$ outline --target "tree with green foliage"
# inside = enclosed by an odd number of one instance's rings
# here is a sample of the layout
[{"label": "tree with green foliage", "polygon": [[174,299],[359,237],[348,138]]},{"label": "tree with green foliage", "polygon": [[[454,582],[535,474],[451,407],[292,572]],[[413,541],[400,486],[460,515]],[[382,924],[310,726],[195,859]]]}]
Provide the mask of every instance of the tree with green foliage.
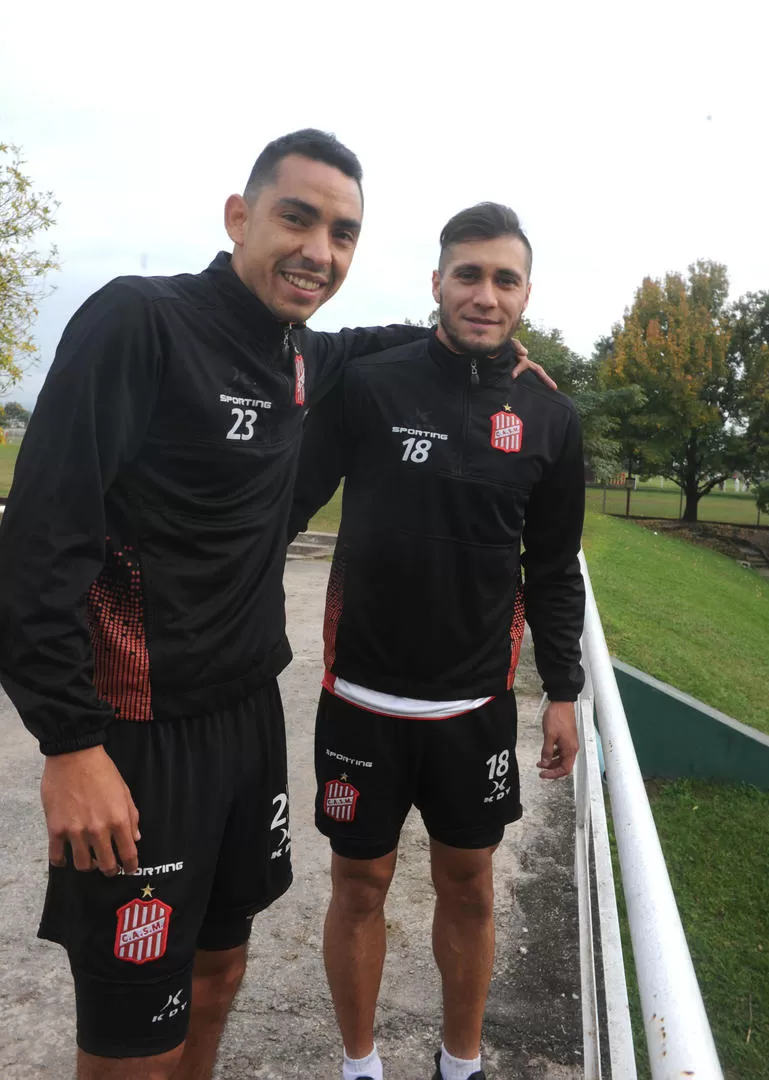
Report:
[{"label": "tree with green foliage", "polygon": [[431,328],[435,328],[438,324],[439,318],[439,310],[437,307],[428,314],[427,323],[420,319],[418,320],[413,320],[408,317],[404,318],[404,323],[407,325],[419,326]]},{"label": "tree with green foliage", "polygon": [[602,377],[608,388],[636,387],[638,404],[624,419],[625,438],[636,447],[636,467],[641,475],[662,475],[681,485],[685,495],[684,521],[696,521],[699,499],[745,464],[746,446],[739,430],[740,376],[729,351],[731,322],[727,308],[728,280],[725,266],[705,260],[689,266],[688,277],[669,272],[663,280],[646,278],[637,291],[633,305],[625,313],[623,323],[614,328],[614,342],[602,361]]},{"label": "tree with green foliage", "polygon": [[10,427],[15,426],[26,426],[30,419],[31,413],[19,403],[15,402],[8,402],[4,406],[0,405],[0,422]]},{"label": "tree with green foliage", "polygon": [[762,481],[757,486],[755,490],[757,507],[760,513],[769,514],[769,481]]},{"label": "tree with green foliage", "polygon": [[585,360],[566,345],[559,329],[538,329],[524,318],[518,332],[519,338],[527,348],[531,359],[540,364],[557,383],[560,390],[573,399],[582,423],[585,458],[596,480],[605,483],[615,476],[623,463],[622,446],[618,433],[617,415],[637,406],[639,395],[635,388],[613,388],[603,385],[601,378],[601,359],[612,339],[604,339],[596,344],[596,350],[591,360]]},{"label": "tree with green foliage", "polygon": [[769,291],[755,293],[747,293],[732,305],[729,314],[731,331],[728,356],[736,378],[740,426],[745,442],[745,458],[741,470],[749,480],[769,479]]},{"label": "tree with green foliage", "polygon": [[46,276],[58,267],[56,260],[57,252],[54,246],[43,252],[35,246],[38,235],[55,225],[53,213],[58,205],[50,192],[34,193],[31,180],[24,174],[19,148],[10,144],[0,143],[0,394],[19,382],[23,373],[37,357],[32,334],[40,300],[47,294]]}]

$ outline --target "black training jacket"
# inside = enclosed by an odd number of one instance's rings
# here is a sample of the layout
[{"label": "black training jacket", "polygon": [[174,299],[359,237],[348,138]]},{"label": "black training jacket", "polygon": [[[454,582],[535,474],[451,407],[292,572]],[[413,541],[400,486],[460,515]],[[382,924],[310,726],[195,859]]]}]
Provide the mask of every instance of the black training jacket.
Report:
[{"label": "black training jacket", "polygon": [[[434,335],[349,364],[337,388],[308,414],[290,525],[292,537],[344,480],[342,520],[328,590],[325,632],[325,660],[329,672],[381,692],[430,700],[443,700],[499,694],[512,685],[523,629],[523,607],[532,631],[537,665],[550,700],[575,700],[583,684],[580,647],[584,610],[584,587],[578,561],[584,506],[584,475],[580,424],[571,400],[543,386],[530,371],[512,381],[513,350],[475,362],[446,350]],[[526,576],[521,596],[520,564]]]},{"label": "black training jacket", "polygon": [[278,673],[289,662],[282,585],[288,519],[306,401],[318,400],[349,359],[413,339],[420,331],[406,327],[348,330],[332,335],[281,325],[238,278],[223,252],[202,274],[160,278],[124,277],[111,282],[82,305],[66,328],[20,451],[13,485],[0,530],[0,680],[44,753],[57,754],[100,744],[111,717],[133,720],[185,716],[227,707]]}]

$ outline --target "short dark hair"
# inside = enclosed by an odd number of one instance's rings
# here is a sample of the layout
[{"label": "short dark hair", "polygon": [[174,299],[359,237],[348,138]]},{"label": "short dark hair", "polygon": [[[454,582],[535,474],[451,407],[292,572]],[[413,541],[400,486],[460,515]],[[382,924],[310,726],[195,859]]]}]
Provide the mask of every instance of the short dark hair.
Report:
[{"label": "short dark hair", "polygon": [[443,270],[447,250],[454,244],[478,240],[489,240],[508,235],[518,238],[523,244],[527,253],[527,272],[530,276],[532,263],[532,249],[528,238],[521,227],[518,215],[509,207],[493,202],[482,202],[472,207],[462,210],[451,218],[444,227],[440,235],[440,251],[439,270]]},{"label": "short dark hair", "polygon": [[331,134],[309,128],[284,135],[270,142],[262,151],[254,164],[244,191],[244,198],[249,202],[254,201],[264,187],[274,182],[278,164],[288,155],[295,154],[330,165],[356,181],[362,196],[362,168],[356,155]]}]

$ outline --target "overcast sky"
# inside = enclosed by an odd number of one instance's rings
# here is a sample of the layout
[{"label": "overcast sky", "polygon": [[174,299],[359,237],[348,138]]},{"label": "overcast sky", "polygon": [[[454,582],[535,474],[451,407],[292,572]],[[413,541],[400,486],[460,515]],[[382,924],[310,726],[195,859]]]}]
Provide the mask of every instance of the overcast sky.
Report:
[{"label": "overcast sky", "polygon": [[769,287],[769,152],[767,148],[769,4],[762,0],[585,1],[389,2],[220,0],[199,7],[170,0],[124,4],[40,0],[32,4],[4,4],[0,27],[0,141],[20,143],[37,189],[52,189],[61,204],[54,236],[63,270],[52,278],[58,289],[43,305],[36,329],[43,362],[12,397],[33,400],[67,319],[87,295],[117,274],[198,271],[227,243],[221,213],[226,195],[242,189],[256,154],[274,136],[308,125],[332,131],[360,155],[367,205],[363,233],[347,283],[311,323],[319,330],[424,317],[431,310],[430,281],[441,226],[456,210],[486,198],[504,202],[517,210],[535,249],[530,315],[535,322],[560,328],[568,345],[585,356],[623,313],[644,275],[684,269],[699,256],[727,263],[734,295]]}]

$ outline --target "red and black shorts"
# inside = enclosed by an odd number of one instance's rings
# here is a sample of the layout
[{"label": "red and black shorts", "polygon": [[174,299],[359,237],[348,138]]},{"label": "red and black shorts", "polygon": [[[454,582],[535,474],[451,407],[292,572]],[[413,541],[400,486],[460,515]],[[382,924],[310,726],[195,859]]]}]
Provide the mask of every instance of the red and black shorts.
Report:
[{"label": "red and black shorts", "polygon": [[412,804],[419,809],[429,836],[437,841],[456,848],[479,849],[499,844],[507,824],[522,817],[516,755],[517,711],[512,690],[481,707],[451,718],[435,720],[384,716],[355,706],[322,689],[318,708],[315,739],[316,791],[316,825],[331,841],[332,850],[344,857],[374,860],[396,849],[402,827]]},{"label": "red and black shorts", "polygon": [[79,1047],[90,1054],[114,1058],[157,1055],[178,1046],[185,1039],[189,1020],[193,961],[196,950],[227,950],[247,942],[253,917],[287,890],[292,881],[284,717],[277,683],[273,681],[247,700],[219,713],[182,720],[138,722],[114,721],[107,729],[106,748],[127,783],[140,814],[139,872],[110,878],[99,873],[52,867],[39,936],[59,943],[67,949],[75,983]]}]

